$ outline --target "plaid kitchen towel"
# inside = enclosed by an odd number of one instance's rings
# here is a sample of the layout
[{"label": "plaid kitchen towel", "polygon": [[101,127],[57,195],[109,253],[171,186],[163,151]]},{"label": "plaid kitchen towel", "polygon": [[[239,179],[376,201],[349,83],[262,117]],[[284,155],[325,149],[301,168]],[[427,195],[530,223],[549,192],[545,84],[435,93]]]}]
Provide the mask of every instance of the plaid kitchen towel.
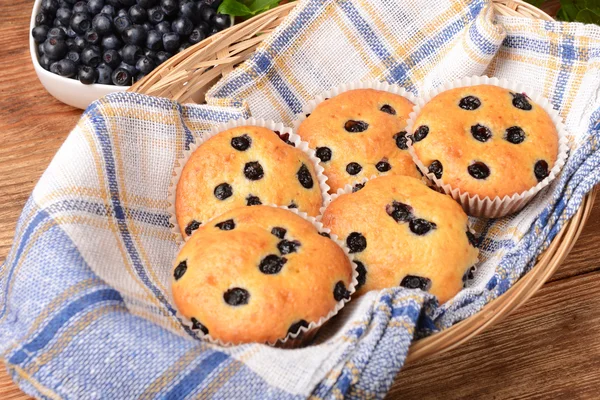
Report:
[{"label": "plaid kitchen towel", "polygon": [[[0,270],[0,353],[15,381],[28,393],[40,398],[90,399],[145,398],[340,398],[383,397],[403,364],[411,341],[445,328],[473,314],[502,293],[524,274],[579,207],[583,198],[600,179],[600,28],[593,26],[538,21],[509,17],[496,17],[488,0],[301,0],[290,16],[249,60],[216,85],[208,95],[208,106],[182,105],[168,100],[127,93],[113,94],[91,105],[65,142],[36,187],[21,216],[12,248]],[[560,177],[519,214],[496,220],[474,220],[480,238],[481,260],[474,280],[453,300],[440,307],[434,299],[420,292],[397,288],[370,293],[351,303],[319,335],[316,343],[303,349],[285,350],[258,344],[224,348],[193,340],[183,328],[167,295],[170,269],[178,248],[169,226],[167,193],[174,161],[192,141],[216,123],[250,115],[289,122],[312,96],[342,82],[376,78],[400,84],[416,95],[447,80],[475,74],[486,74],[523,82],[547,96],[562,115],[570,133],[570,157]]]}]

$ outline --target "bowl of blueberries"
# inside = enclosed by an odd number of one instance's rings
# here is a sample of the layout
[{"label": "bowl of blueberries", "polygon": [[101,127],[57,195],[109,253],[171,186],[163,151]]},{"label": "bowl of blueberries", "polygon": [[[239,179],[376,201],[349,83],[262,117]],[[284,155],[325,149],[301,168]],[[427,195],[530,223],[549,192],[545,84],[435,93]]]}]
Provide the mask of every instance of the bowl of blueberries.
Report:
[{"label": "bowl of blueberries", "polygon": [[48,92],[62,102],[84,110],[93,101],[109,93],[126,90],[172,56],[233,25],[233,18],[217,11],[221,0],[35,0],[30,26],[30,51],[33,64],[38,77]]}]

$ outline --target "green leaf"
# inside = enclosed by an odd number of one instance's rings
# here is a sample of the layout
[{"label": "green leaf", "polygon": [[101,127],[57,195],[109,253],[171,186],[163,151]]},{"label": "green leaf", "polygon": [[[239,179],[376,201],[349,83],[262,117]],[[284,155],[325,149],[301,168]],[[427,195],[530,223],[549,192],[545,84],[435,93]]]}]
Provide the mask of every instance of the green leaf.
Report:
[{"label": "green leaf", "polygon": [[581,10],[570,0],[566,0],[568,1],[562,1],[561,4],[561,10],[566,16],[567,17],[562,20],[569,21],[575,21],[578,13]]},{"label": "green leaf", "polygon": [[268,9],[274,5],[278,4],[280,0],[254,0],[250,3],[249,7],[253,12],[257,12]]},{"label": "green leaf", "polygon": [[585,23],[600,24],[600,15],[590,10],[586,9],[585,10],[581,10],[577,15],[576,21]]},{"label": "green leaf", "polygon": [[526,0],[526,2],[536,7],[540,8],[542,4],[543,4],[545,0]]},{"label": "green leaf", "polygon": [[253,11],[247,6],[238,0],[225,0],[219,5],[218,12],[222,14],[227,14],[233,16],[245,17],[254,15]]},{"label": "green leaf", "polygon": [[586,4],[586,0],[571,0],[571,3],[574,3],[577,8],[581,10],[587,8]]}]

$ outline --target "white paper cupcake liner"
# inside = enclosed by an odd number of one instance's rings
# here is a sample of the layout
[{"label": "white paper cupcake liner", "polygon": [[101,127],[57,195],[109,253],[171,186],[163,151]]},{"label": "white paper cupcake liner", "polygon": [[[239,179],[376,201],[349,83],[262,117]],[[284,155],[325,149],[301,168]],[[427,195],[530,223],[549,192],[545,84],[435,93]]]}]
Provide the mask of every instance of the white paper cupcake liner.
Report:
[{"label": "white paper cupcake liner", "polygon": [[566,161],[569,152],[568,141],[568,134],[560,116],[547,99],[521,83],[511,82],[505,79],[492,78],[485,76],[473,76],[460,79],[445,84],[422,95],[417,101],[407,123],[407,132],[412,135],[414,131],[414,124],[424,105],[441,92],[456,88],[480,85],[493,85],[508,89],[516,93],[524,93],[535,103],[548,113],[556,127],[558,134],[558,153],[557,158],[548,176],[535,186],[526,191],[501,198],[497,196],[492,199],[488,197],[482,198],[476,194],[470,194],[443,182],[443,178],[439,179],[429,172],[427,168],[418,158],[410,140],[408,142],[409,152],[420,171],[445,193],[452,197],[461,204],[466,213],[471,216],[493,218],[497,218],[517,212],[525,206],[539,191],[548,186],[560,172]]},{"label": "white paper cupcake liner", "polygon": [[295,130],[297,130],[299,126],[307,117],[307,115],[311,114],[318,105],[324,101],[347,91],[361,89],[371,89],[384,91],[401,96],[416,104],[417,100],[416,96],[406,90],[399,85],[382,82],[375,80],[367,80],[365,81],[357,81],[343,84],[333,87],[312,99],[304,106],[301,113],[297,114],[293,124]]},{"label": "white paper cupcake liner", "polygon": [[[349,260],[353,269],[352,276],[348,289],[350,295],[348,299],[343,299],[335,304],[337,305],[325,316],[316,321],[310,322],[307,327],[301,326],[296,333],[288,333],[285,337],[274,342],[270,342],[264,343],[272,346],[286,348],[296,348],[308,343],[315,336],[322,325],[323,325],[338,313],[352,297],[356,290],[358,273],[356,269],[355,259],[354,255],[350,253],[345,243],[341,240],[327,228],[313,217],[304,212],[284,206],[270,204],[265,206],[285,209],[312,223],[312,224],[319,233],[325,233],[329,234],[331,239],[342,249]],[[225,342],[219,339],[213,337],[198,330],[194,330],[192,321],[179,312],[176,306],[172,292],[172,281],[167,284],[168,290],[168,299],[170,303],[176,311],[176,315],[183,325],[187,327],[190,332],[193,332],[196,338],[221,346],[231,346],[240,345],[244,343]],[[218,220],[218,215],[207,222],[207,226],[212,221]],[[178,254],[186,243],[182,242],[179,247]],[[177,266],[173,263],[172,268]]]},{"label": "white paper cupcake liner", "polygon": [[323,174],[324,169],[319,163],[319,159],[317,158],[313,149],[309,148],[308,143],[302,140],[292,129],[274,121],[254,118],[240,119],[231,121],[217,125],[200,137],[195,137],[195,142],[191,143],[188,150],[184,150],[183,156],[176,161],[169,188],[168,199],[168,211],[170,215],[171,231],[176,237],[178,242],[182,242],[186,241],[181,233],[177,220],[176,215],[175,203],[177,186],[184,166],[195,150],[205,142],[217,134],[226,130],[242,126],[255,126],[262,127],[279,132],[281,136],[288,134],[288,140],[293,143],[296,148],[304,152],[313,163],[322,197],[324,203],[329,197],[328,192],[330,188],[326,182],[328,178]]}]

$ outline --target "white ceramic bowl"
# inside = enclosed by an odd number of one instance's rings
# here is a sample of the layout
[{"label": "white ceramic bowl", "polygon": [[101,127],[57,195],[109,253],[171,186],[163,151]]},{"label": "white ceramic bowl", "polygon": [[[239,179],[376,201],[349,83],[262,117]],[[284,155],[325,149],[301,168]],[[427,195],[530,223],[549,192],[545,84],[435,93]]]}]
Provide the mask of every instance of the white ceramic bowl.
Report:
[{"label": "white ceramic bowl", "polygon": [[33,65],[39,80],[49,93],[57,99],[62,102],[77,108],[84,109],[91,103],[101,97],[110,93],[120,91],[126,91],[130,86],[118,86],[98,84],[85,85],[74,79],[62,77],[45,70],[40,64],[38,60],[38,52],[37,45],[31,34],[31,30],[35,27],[35,16],[40,10],[42,0],[36,0],[34,4],[30,25],[29,33],[29,41],[30,53]]}]

